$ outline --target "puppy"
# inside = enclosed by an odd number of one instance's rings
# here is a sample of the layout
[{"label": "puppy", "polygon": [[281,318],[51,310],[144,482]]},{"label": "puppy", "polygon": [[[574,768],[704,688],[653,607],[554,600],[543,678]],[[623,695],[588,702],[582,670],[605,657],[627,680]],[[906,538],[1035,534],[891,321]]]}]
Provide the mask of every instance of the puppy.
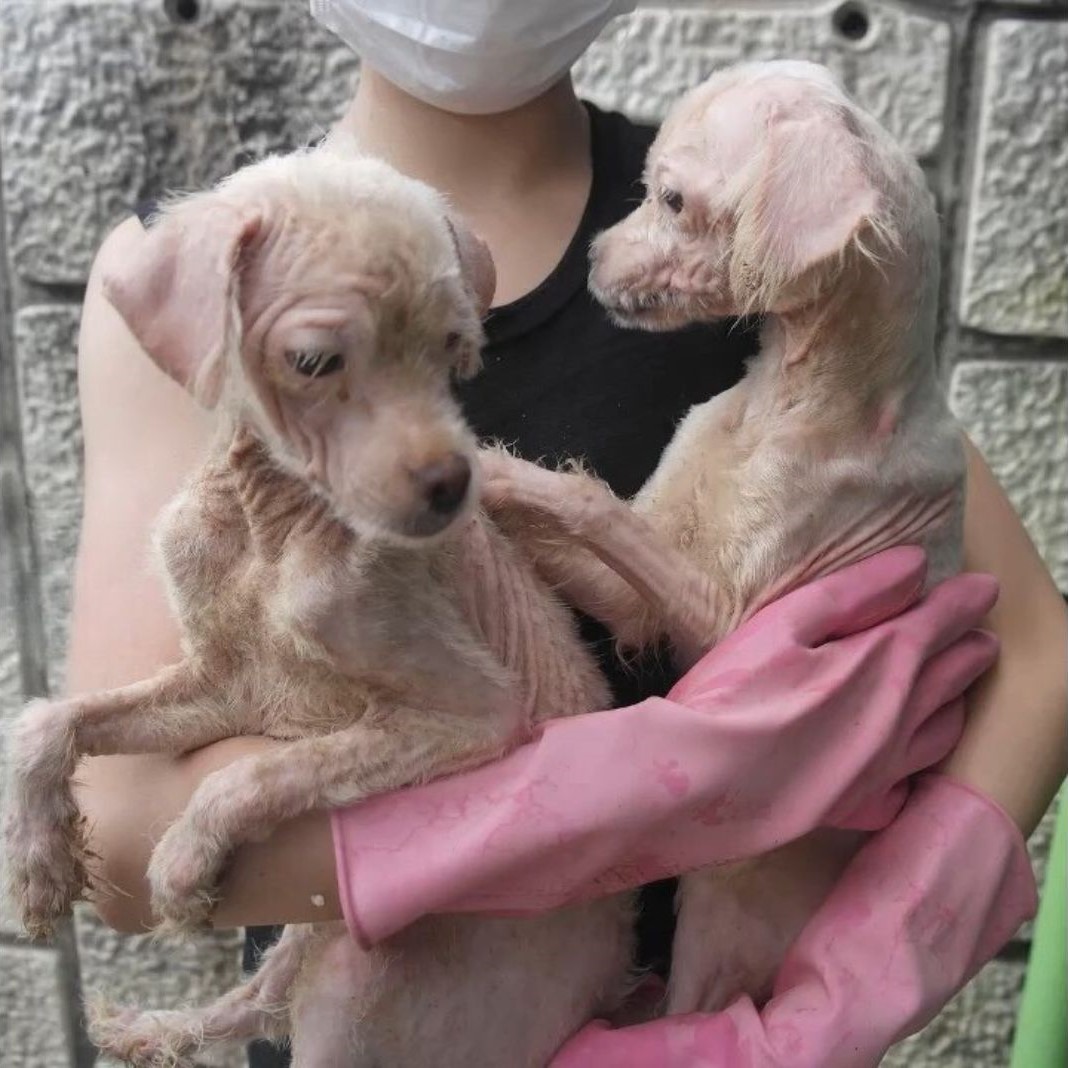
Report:
[{"label": "puppy", "polygon": [[[474,372],[495,277],[488,253],[429,188],[378,162],[321,149],[253,164],[211,191],[172,203],[146,235],[137,258],[105,284],[108,295],[152,359],[222,417],[212,454],[159,523],[157,550],[183,634],[184,659],[150,679],[116,690],[30,706],[15,729],[7,849],[15,897],[31,934],[45,935],[89,884],[87,855],[69,782],[82,755],[185,751],[234,735],[265,734],[288,744],[209,775],[158,844],[149,869],[154,909],[168,929],[189,930],[208,921],[219,875],[233,849],[309,809],[339,806],[488,761],[524,740],[545,718],[606,707],[609,692],[567,612],[492,524],[476,512],[476,444],[448,390],[450,375]],[[630,958],[631,900],[619,897],[531,919],[427,918],[373,951],[361,952],[339,923],[290,926],[250,981],[203,1010],[141,1013],[94,1006],[90,1034],[102,1050],[137,1065],[190,1065],[201,1049],[222,1041],[291,1037],[297,1068],[541,1066],[582,1022],[613,1007],[624,992]]]},{"label": "puppy", "polygon": [[[652,477],[628,508],[595,481],[496,456],[487,472],[487,497],[567,596],[611,626],[624,645],[643,646],[668,637],[682,669],[769,601],[806,582],[893,545],[922,544],[929,556],[929,582],[949,576],[962,565],[963,443],[939,387],[934,348],[938,272],[936,212],[920,168],[871,117],[850,101],[826,69],[800,61],[745,64],[717,74],[676,104],[649,152],[645,200],[630,216],[600,236],[592,247],[591,290],[621,324],[657,331],[749,313],[764,316],[760,350],[742,383],[688,413]],[[857,836],[824,832],[749,863],[689,875],[682,882],[668,1009],[676,1013],[717,1010],[739,993],[765,998],[783,955],[858,844]]]}]

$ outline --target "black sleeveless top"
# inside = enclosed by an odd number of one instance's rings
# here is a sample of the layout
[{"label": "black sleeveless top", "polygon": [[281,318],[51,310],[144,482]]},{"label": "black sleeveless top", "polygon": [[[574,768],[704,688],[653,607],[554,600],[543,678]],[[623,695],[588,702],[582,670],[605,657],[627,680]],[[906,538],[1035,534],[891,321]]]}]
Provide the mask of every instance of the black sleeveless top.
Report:
[{"label": "black sleeveless top", "polygon": [[[668,333],[652,333],[615,327],[586,291],[587,249],[594,235],[626,216],[642,197],[640,180],[644,157],[656,131],[587,104],[591,122],[592,188],[579,227],[557,267],[536,289],[511,304],[492,310],[486,324],[487,343],[482,373],[457,387],[466,415],[479,436],[510,442],[521,456],[549,461],[579,456],[621,496],[631,496],[652,473],[679,420],[691,406],[733,386],[743,376],[745,360],[756,351],[755,329],[735,323],[694,327]],[[665,657],[653,656],[624,670],[615,657],[610,635],[594,620],[584,619],[582,628],[612,684],[617,706],[665,693],[674,680]],[[668,969],[673,926],[674,879],[644,888],[639,923],[640,963],[665,975]],[[287,1053],[258,1042],[250,1050],[250,1068],[281,1068],[289,1063]],[[245,957],[248,968],[277,934],[277,928],[255,928],[248,931]],[[137,212],[144,222],[151,215],[155,204],[144,204]]]}]

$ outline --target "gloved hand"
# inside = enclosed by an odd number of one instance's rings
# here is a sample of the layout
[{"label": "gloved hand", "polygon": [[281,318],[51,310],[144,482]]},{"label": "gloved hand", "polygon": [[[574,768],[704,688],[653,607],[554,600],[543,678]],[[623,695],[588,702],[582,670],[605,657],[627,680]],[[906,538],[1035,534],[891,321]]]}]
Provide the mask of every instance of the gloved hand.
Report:
[{"label": "gloved hand", "polygon": [[893,1043],[922,1028],[1035,911],[1038,894],[1022,834],[1010,818],[987,797],[944,776],[925,775],[895,821],[866,844],[790,950],[777,977],[773,998],[759,1014],[749,998],[740,998],[722,1013],[673,1017],[611,1032],[603,1023],[592,1023],[566,1044],[551,1062],[551,1068],[860,1068],[875,1066]]},{"label": "gloved hand", "polygon": [[377,943],[427,913],[446,911],[528,912],[599,896],[715,862],[758,855],[824,825],[869,828],[891,818],[902,802],[901,781],[944,758],[962,729],[961,693],[995,660],[996,640],[976,628],[997,597],[995,580],[971,574],[943,582],[920,601],[926,562],[920,549],[893,549],[795,591],[759,612],[696,665],[665,699],[551,722],[536,740],[491,765],[334,812],[333,827],[340,895],[349,929],[364,946]]}]

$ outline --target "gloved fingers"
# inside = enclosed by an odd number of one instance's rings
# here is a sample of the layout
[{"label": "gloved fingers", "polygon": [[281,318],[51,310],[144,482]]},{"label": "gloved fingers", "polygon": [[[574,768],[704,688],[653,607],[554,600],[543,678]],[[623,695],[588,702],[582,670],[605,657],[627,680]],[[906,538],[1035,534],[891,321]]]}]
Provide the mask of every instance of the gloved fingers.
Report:
[{"label": "gloved fingers", "polygon": [[[926,652],[926,659],[930,660],[951,647],[968,633],[981,627],[987,615],[997,601],[1000,583],[992,575],[978,573],[964,573],[945,580],[930,589],[925,597],[902,614],[891,624]],[[946,697],[939,704],[950,698]]]},{"label": "gloved fingers", "polygon": [[880,830],[891,824],[907,802],[909,791],[909,784],[905,781],[899,781],[887,791],[879,795],[870,797],[851,809],[833,810],[827,817],[825,821],[828,826],[841,830],[871,832]]},{"label": "gloved fingers", "polygon": [[886,791],[876,792],[852,808],[832,811],[827,818],[827,824],[843,830],[877,831],[891,823],[903,807],[909,795],[909,779],[913,776],[933,768],[940,763],[953,751],[963,732],[965,720],[964,699],[959,697],[938,708],[924,720],[910,738],[903,753],[886,768]]},{"label": "gloved fingers", "polygon": [[936,652],[921,666],[908,699],[906,716],[914,731],[946,705],[962,697],[971,685],[994,665],[1000,649],[1000,642],[993,633],[978,628],[965,633],[944,648]]},{"label": "gloved fingers", "polygon": [[810,583],[786,595],[756,616],[771,611],[775,613],[799,644],[817,646],[835,638],[857,633],[902,613],[920,598],[926,574],[926,556],[922,549],[912,546],[901,546],[883,552]]},{"label": "gloved fingers", "polygon": [[953,752],[963,733],[965,722],[965,704],[962,697],[948,702],[931,715],[912,736],[897,770],[899,781],[935,767],[940,764]]},{"label": "gloved fingers", "polygon": [[594,1019],[587,1024],[568,1041],[551,1062],[551,1068],[577,1068],[595,1061],[606,1040],[606,1035],[611,1029],[607,1021],[600,1019]]}]

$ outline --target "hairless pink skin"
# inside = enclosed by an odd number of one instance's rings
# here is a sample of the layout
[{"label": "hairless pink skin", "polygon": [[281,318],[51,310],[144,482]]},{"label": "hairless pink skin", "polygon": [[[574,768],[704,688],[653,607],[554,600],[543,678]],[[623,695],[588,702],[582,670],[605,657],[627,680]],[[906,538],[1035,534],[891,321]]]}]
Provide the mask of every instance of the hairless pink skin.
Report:
[{"label": "hairless pink skin", "polygon": [[920,781],[899,817],[861,850],[788,953],[776,980],[773,999],[759,1012],[749,997],[741,997],[721,1013],[677,1016],[611,1032],[602,1024],[592,1024],[561,1049],[550,1068],[874,1068],[894,1042],[924,1026],[953,994],[1034,914],[1038,896],[1025,844],[1015,823],[989,799],[946,777],[931,774]]},{"label": "hairless pink skin", "polygon": [[888,821],[902,804],[904,779],[942,759],[956,742],[962,723],[960,696],[995,659],[996,641],[976,628],[995,600],[996,584],[986,576],[959,575],[918,600],[925,573],[921,551],[899,547],[803,587],[765,608],[698,663],[665,699],[551,723],[537,739],[496,764],[334,812],[333,825],[343,906],[351,933],[364,944],[375,944],[425,914],[438,911],[533,912],[610,892],[715,862],[757,855],[823,826],[872,828]]}]

